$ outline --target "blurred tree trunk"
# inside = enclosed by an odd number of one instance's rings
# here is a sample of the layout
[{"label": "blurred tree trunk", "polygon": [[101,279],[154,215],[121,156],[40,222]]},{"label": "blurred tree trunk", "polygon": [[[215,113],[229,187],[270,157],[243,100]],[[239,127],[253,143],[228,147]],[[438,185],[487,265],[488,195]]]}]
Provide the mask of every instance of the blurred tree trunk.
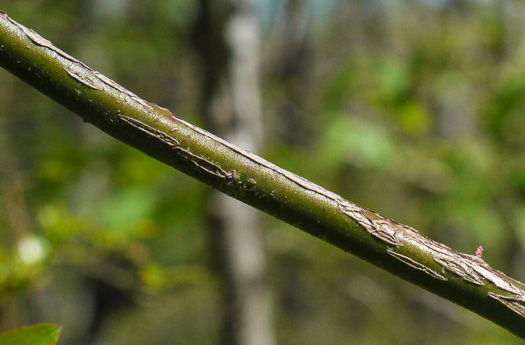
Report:
[{"label": "blurred tree trunk", "polygon": [[[226,2],[219,5],[211,1],[201,0],[201,12],[195,27],[195,40],[203,63],[204,79],[204,90],[201,107],[201,112],[205,117],[207,129],[233,143],[254,152],[258,150],[262,135],[261,114],[261,104],[259,88],[259,38],[258,25],[251,2],[247,0]],[[207,201],[210,237],[215,268],[221,280],[224,303],[222,326],[222,344],[266,345],[275,343],[272,327],[272,307],[271,295],[266,276],[266,260],[259,216],[256,210],[217,191],[212,191]]]}]

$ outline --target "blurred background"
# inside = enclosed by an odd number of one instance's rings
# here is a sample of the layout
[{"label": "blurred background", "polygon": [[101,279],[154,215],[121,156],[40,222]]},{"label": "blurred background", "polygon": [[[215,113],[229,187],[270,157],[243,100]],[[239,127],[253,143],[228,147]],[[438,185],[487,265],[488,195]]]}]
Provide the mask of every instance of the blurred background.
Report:
[{"label": "blurred background", "polygon": [[[455,249],[472,254],[482,244],[486,263],[521,281],[525,281],[525,3],[517,0],[253,0],[156,0],[19,0],[2,2],[1,11],[52,41],[55,45],[149,101],[170,109],[176,114],[368,208],[414,228]],[[65,326],[59,344],[261,344],[519,344],[520,339],[474,314],[430,294],[298,230],[222,196],[190,178],[105,135],[7,73],[0,70],[0,332],[39,322],[52,322]]]}]

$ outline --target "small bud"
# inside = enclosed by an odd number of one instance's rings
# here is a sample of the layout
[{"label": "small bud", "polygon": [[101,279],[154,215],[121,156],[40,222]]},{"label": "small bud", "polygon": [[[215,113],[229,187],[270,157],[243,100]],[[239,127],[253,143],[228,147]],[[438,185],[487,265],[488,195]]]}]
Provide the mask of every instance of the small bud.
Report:
[{"label": "small bud", "polygon": [[476,256],[481,258],[483,253],[483,247],[481,246],[479,246],[476,250],[474,254]]}]

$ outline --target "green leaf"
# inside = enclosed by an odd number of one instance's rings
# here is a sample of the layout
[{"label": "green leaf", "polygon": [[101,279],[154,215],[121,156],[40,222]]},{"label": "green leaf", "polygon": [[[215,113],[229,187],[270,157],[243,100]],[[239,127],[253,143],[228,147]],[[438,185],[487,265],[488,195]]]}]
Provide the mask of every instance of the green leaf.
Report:
[{"label": "green leaf", "polygon": [[39,324],[33,326],[23,327],[7,333],[0,335],[0,345],[55,345],[61,332],[62,327],[50,324]]},{"label": "green leaf", "polygon": [[328,165],[336,163],[344,162],[365,168],[373,168],[382,169],[389,165],[393,158],[396,152],[395,144],[386,129],[376,124],[343,114],[332,114],[331,121],[326,131],[326,135],[319,144],[321,158],[325,160]]}]

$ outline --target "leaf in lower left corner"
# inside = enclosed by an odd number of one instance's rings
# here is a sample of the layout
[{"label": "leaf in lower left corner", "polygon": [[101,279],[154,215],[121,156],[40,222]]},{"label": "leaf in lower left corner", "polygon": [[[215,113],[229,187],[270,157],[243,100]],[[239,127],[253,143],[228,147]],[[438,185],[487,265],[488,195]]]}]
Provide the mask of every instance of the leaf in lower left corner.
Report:
[{"label": "leaf in lower left corner", "polygon": [[0,345],[55,345],[61,332],[62,327],[50,324],[39,324],[37,325],[19,328],[10,332],[0,335]]}]

